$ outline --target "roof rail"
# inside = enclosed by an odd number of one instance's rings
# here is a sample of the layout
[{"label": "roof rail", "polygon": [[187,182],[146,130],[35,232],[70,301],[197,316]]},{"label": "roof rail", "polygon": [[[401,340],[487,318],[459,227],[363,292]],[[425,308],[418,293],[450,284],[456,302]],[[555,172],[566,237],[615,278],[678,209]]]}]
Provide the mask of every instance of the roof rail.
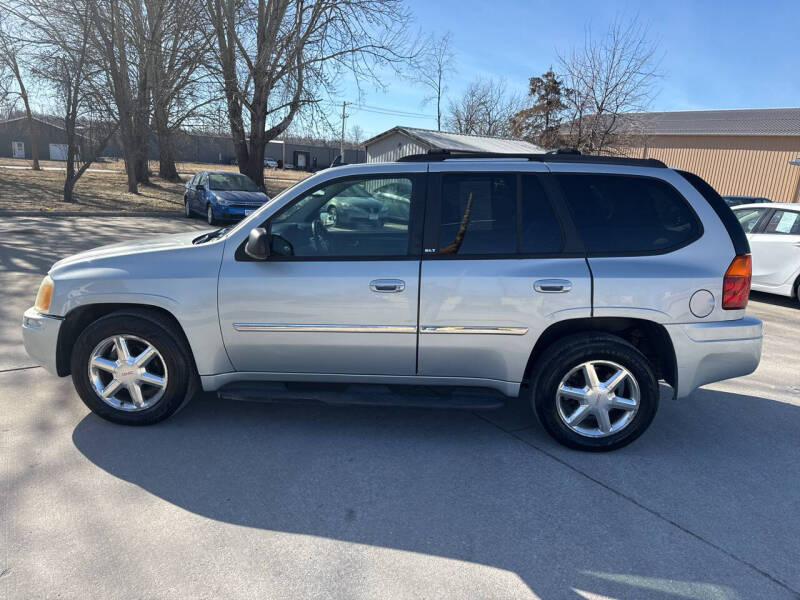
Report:
[{"label": "roof rail", "polygon": [[437,162],[456,159],[523,159],[536,162],[587,163],[666,168],[665,162],[655,159],[644,159],[591,155],[586,155],[575,153],[571,149],[553,152],[535,154],[519,153],[501,153],[458,151],[453,151],[433,149],[424,154],[417,154],[405,156],[397,159],[397,162]]}]

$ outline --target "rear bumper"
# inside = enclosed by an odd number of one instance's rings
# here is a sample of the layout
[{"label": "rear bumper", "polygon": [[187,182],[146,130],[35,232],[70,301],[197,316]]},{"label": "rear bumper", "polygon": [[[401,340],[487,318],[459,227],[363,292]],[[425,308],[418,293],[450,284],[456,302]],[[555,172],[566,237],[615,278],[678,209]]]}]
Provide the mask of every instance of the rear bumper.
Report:
[{"label": "rear bumper", "polygon": [[31,358],[51,373],[57,374],[56,359],[58,337],[63,318],[44,315],[37,312],[32,308],[30,308],[24,313],[22,326],[23,340],[26,351]]},{"label": "rear bumper", "polygon": [[701,323],[665,325],[673,344],[677,365],[677,377],[676,398],[682,398],[687,396],[700,386],[714,382],[747,375],[755,371],[760,361],[762,342],[762,321],[752,317],[745,317],[737,320]]}]

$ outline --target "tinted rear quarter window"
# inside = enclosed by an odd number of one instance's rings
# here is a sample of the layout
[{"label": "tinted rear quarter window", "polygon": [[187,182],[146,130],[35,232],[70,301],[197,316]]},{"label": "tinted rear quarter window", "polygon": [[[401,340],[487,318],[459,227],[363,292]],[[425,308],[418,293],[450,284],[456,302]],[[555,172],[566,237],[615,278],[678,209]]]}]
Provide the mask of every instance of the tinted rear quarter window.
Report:
[{"label": "tinted rear quarter window", "polygon": [[692,209],[678,191],[665,182],[654,178],[619,175],[584,174],[557,174],[557,179],[564,192],[566,200],[589,254],[643,254],[667,252],[692,242],[702,234],[702,227]]}]

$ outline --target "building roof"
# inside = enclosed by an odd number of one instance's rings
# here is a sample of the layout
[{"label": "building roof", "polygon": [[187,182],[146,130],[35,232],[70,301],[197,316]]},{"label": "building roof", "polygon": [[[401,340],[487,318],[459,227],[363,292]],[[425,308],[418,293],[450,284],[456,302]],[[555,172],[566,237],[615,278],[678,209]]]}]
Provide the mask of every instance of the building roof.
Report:
[{"label": "building roof", "polygon": [[730,135],[743,136],[747,135],[784,136],[800,136],[800,108],[772,108],[770,109],[743,109],[637,113],[629,114],[631,124],[649,135]]},{"label": "building roof", "polygon": [[377,141],[395,133],[402,133],[414,139],[430,149],[437,149],[455,151],[468,151],[502,153],[535,153],[542,152],[541,148],[523,140],[486,136],[458,134],[408,127],[396,126],[364,142],[364,146],[369,146]]}]

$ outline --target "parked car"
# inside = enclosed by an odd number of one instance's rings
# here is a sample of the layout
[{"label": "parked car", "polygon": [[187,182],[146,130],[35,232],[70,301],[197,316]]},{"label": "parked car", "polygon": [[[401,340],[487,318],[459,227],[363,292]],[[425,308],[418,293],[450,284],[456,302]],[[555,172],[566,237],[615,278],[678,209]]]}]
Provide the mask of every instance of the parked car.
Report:
[{"label": "parked car", "polygon": [[269,197],[247,176],[239,173],[224,171],[201,171],[193,176],[185,185],[184,201],[185,215],[188,218],[197,213],[205,215],[208,224],[213,225],[222,220],[237,220],[249,215],[269,201]]},{"label": "parked car", "polygon": [[324,206],[322,210],[326,225],[340,227],[365,227],[380,228],[384,225],[389,209],[389,203],[382,199],[376,197],[366,189],[363,182],[354,182],[346,181],[338,186],[334,185],[318,190],[316,194]]},{"label": "parked car", "polygon": [[773,201],[765,197],[733,195],[727,195],[722,197],[728,206],[732,207],[745,204],[762,203],[770,203]]},{"label": "parked car", "polygon": [[[560,443],[583,450],[605,451],[630,443],[649,427],[659,404],[659,380],[671,385],[676,398],[685,398],[703,384],[752,373],[760,361],[762,322],[745,314],[750,285],[751,265],[747,237],[723,199],[698,176],[664,167],[659,161],[571,155],[532,155],[520,158],[437,154],[408,157],[396,163],[350,165],[322,171],[296,184],[235,226],[198,235],[196,231],[104,247],[58,261],[43,280],[34,305],[22,318],[27,353],[52,373],[71,376],[81,399],[98,415],[116,423],[145,425],[170,417],[200,387],[226,398],[261,398],[488,408],[518,397],[531,405],[545,429]],[[387,204],[387,185],[408,200],[409,217],[385,227],[344,228],[329,216],[332,199],[350,198]]]},{"label": "parked car", "polygon": [[775,204],[766,206],[762,204],[750,204],[734,207],[734,213],[745,231],[752,250],[752,289],[795,298],[800,302],[800,204]]},{"label": "parked car", "polygon": [[279,165],[277,160],[274,159],[269,157],[265,157],[264,160],[264,166],[269,168],[272,169],[277,169]]}]

